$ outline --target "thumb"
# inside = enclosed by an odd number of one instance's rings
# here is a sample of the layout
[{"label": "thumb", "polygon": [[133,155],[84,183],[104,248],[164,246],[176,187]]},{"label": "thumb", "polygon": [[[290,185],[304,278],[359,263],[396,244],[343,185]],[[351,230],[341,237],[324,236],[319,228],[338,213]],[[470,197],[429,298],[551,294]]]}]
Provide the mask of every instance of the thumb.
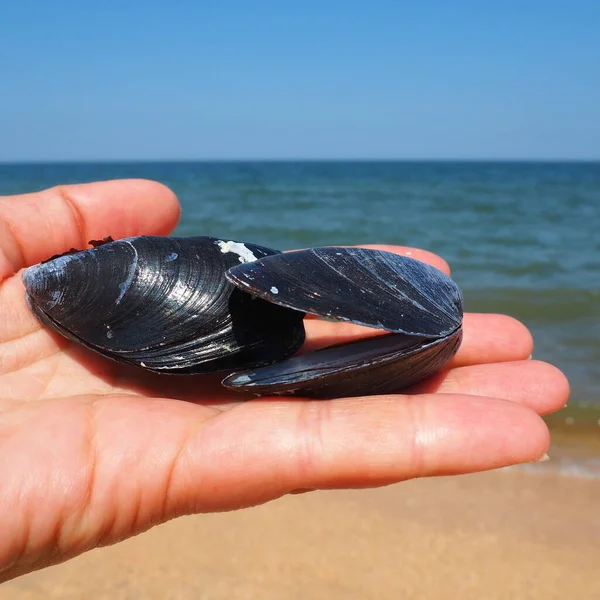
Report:
[{"label": "thumb", "polygon": [[179,217],[179,206],[174,193],[160,183],[142,180],[118,180],[104,182],[57,187],[35,193],[9,197],[0,197],[0,281],[22,268],[35,264],[54,254],[58,254],[73,248],[85,248],[89,240],[111,236],[117,238],[145,234],[163,235],[169,233],[175,226]]}]

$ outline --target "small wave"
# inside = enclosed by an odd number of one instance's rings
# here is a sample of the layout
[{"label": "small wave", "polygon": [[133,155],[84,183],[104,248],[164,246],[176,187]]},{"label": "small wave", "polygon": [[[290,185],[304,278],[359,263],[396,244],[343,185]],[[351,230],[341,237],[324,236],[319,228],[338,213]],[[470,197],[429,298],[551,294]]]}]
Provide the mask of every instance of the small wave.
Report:
[{"label": "small wave", "polygon": [[600,456],[598,457],[578,458],[564,457],[552,458],[548,461],[540,463],[531,463],[512,466],[501,469],[503,471],[512,472],[517,471],[529,473],[536,475],[552,475],[564,477],[568,477],[590,479],[600,479]]}]

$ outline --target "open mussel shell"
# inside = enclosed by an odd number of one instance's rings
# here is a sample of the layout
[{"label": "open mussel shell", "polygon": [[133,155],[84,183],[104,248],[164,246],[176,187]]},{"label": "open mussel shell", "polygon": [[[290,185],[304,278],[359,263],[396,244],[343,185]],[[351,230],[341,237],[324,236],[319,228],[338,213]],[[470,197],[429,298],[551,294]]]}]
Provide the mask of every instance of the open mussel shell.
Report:
[{"label": "open mussel shell", "polygon": [[278,251],[259,246],[207,237],[176,238],[142,236],[107,243],[91,249],[61,256],[27,269],[23,276],[27,300],[34,313],[50,329],[112,359],[161,373],[192,374],[270,364],[295,352],[304,342],[303,314],[248,295],[235,288],[225,277],[226,270],[235,265],[272,255]]},{"label": "open mussel shell", "polygon": [[392,334],[370,338],[343,345],[335,346],[289,358],[281,362],[252,370],[239,371],[225,378],[222,383],[229,389],[261,394],[301,395],[316,398],[332,398],[395,393],[430,377],[443,368],[456,352],[462,340],[462,329],[460,328],[447,337],[430,340],[398,334]]},{"label": "open mussel shell", "polygon": [[462,339],[462,295],[454,281],[437,269],[414,259],[381,251],[352,248],[316,248],[270,256],[255,262],[231,267],[226,276],[240,289],[276,304],[331,319],[345,321],[385,330],[392,333],[291,358],[267,367],[240,371],[225,378],[223,383],[227,388],[263,394],[294,394],[325,398],[397,392],[429,377],[444,367],[456,352]]}]

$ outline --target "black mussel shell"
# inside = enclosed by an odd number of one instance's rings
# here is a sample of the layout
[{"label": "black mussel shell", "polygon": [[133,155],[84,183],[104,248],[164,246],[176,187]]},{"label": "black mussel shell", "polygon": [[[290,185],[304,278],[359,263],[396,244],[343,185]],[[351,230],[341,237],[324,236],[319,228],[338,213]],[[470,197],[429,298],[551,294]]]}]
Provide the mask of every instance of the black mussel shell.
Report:
[{"label": "black mussel shell", "polygon": [[227,388],[264,394],[295,394],[319,397],[355,396],[396,392],[427,378],[444,367],[456,352],[462,339],[462,295],[454,281],[437,269],[414,259],[386,252],[354,248],[316,248],[270,256],[255,262],[231,267],[226,276],[241,289],[274,303],[322,317],[350,322],[386,330],[394,333],[329,348],[285,360],[271,366],[237,372],[224,379],[223,383]]},{"label": "black mussel shell", "polygon": [[425,341],[422,337],[392,334],[365,339],[292,357],[280,362],[253,370],[237,371],[223,380],[223,385],[229,389],[261,394],[301,395],[314,398],[331,398],[395,393],[430,377],[443,368],[456,352],[462,340],[462,329],[460,328],[447,337]]},{"label": "black mussel shell", "polygon": [[408,257],[382,251],[358,248],[326,247],[278,254],[250,263],[236,265],[227,272],[226,277],[239,288],[273,303],[323,317],[421,337],[439,337],[447,335],[460,326],[462,319],[462,296],[458,287],[452,279],[430,265]]},{"label": "black mussel shell", "polygon": [[303,314],[251,296],[235,288],[225,277],[226,270],[233,266],[277,253],[270,248],[207,237],[176,238],[141,236],[101,244],[94,248],[61,256],[26,270],[23,277],[28,303],[40,321],[52,330],[114,360],[139,366],[151,371],[178,374],[194,374],[269,364],[293,354],[304,342]]}]

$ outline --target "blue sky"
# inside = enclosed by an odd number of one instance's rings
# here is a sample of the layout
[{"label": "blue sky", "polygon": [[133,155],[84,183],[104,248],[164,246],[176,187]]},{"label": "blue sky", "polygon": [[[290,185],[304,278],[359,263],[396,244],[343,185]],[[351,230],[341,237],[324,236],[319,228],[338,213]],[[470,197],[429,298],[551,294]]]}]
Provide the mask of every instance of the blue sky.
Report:
[{"label": "blue sky", "polygon": [[334,158],[600,159],[600,1],[452,1],[348,0],[251,0],[129,1],[1,0],[0,5],[0,161],[36,160]]}]

